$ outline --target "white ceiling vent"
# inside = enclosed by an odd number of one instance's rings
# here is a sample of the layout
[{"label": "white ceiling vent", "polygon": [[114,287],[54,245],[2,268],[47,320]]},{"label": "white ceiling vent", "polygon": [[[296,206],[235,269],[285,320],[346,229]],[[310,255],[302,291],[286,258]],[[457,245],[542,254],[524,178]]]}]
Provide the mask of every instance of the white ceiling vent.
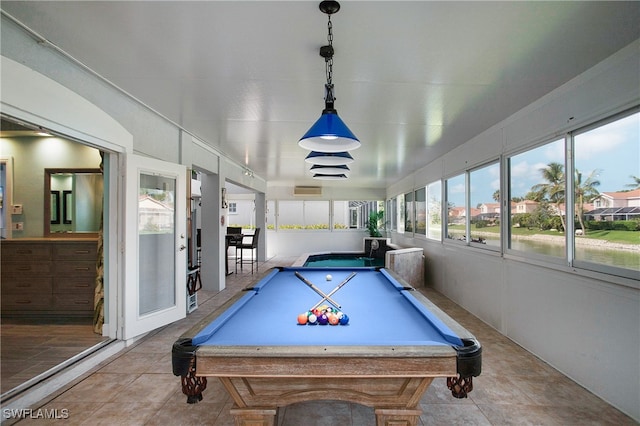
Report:
[{"label": "white ceiling vent", "polygon": [[322,195],[322,187],[318,186],[295,186],[294,189],[294,195],[297,196],[318,196]]}]

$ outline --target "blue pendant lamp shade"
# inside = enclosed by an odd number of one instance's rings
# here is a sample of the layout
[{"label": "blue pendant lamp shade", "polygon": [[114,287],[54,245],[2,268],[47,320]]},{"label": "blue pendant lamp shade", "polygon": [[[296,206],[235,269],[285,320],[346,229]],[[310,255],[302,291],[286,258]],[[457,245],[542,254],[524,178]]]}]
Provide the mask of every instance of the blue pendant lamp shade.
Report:
[{"label": "blue pendant lamp shade", "polygon": [[309,153],[305,159],[305,162],[313,164],[330,166],[343,165],[351,164],[354,160],[352,156],[347,152],[341,152],[333,153],[313,151]]},{"label": "blue pendant lamp shade", "polygon": [[343,174],[338,175],[326,174],[314,174],[313,178],[315,179],[322,180],[342,180],[347,179],[347,176]]},{"label": "blue pendant lamp shade", "polygon": [[329,153],[335,153],[353,150],[360,147],[361,143],[340,118],[334,109],[325,108],[321,116],[299,141],[299,146],[307,150]]},{"label": "blue pendant lamp shade", "polygon": [[319,165],[315,165],[310,168],[311,172],[324,175],[339,175],[344,174],[342,175],[348,176],[350,170],[348,166],[344,165],[329,166]]}]

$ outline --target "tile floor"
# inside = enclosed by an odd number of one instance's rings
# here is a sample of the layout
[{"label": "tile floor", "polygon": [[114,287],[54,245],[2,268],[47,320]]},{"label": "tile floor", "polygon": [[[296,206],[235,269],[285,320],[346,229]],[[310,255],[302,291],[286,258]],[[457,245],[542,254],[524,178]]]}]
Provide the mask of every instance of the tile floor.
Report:
[{"label": "tile floor", "polygon": [[74,356],[86,349],[108,339],[93,333],[92,318],[59,318],[55,320],[32,318],[15,319],[3,318],[0,327],[0,368],[1,373],[0,390],[3,394],[28,380],[33,378]]},{"label": "tile floor", "polygon": [[[111,358],[35,407],[69,414],[67,419],[57,421],[69,425],[233,425],[234,421],[229,411],[233,403],[220,384],[210,379],[202,402],[189,406],[180,388],[180,379],[171,373],[171,345],[181,334],[256,278],[246,268],[244,273],[227,277],[227,288],[218,294],[199,292],[199,308],[185,319],[160,329]],[[451,397],[444,379],[436,379],[420,402],[423,413],[420,419],[420,425],[636,425],[635,421],[614,408],[527,352],[446,298],[430,289],[425,289],[423,293],[474,334],[483,345],[483,374],[474,380],[474,390],[467,399],[458,400]],[[372,408],[341,402],[321,401],[293,405],[279,409],[278,426],[313,426],[318,425],[367,426],[376,424]],[[260,266],[261,271],[280,265],[289,265],[296,259],[276,258]],[[55,424],[55,420],[25,419],[18,424]]]}]

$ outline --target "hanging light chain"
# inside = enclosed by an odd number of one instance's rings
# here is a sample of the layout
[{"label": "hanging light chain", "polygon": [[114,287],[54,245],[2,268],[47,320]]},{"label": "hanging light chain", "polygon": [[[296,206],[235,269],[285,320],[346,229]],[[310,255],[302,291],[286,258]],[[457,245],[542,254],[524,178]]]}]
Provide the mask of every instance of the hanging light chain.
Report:
[{"label": "hanging light chain", "polygon": [[328,14],[328,22],[327,26],[328,30],[328,34],[327,39],[330,50],[330,54],[325,58],[326,72],[327,84],[332,84],[332,77],[333,55],[333,49],[332,45],[333,39],[331,16],[332,15]]}]

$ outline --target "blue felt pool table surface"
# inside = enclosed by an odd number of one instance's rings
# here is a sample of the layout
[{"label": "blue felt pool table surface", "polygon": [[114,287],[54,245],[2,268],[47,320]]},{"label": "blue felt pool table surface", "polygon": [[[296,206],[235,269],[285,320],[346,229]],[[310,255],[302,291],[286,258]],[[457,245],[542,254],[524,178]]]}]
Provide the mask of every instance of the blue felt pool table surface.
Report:
[{"label": "blue felt pool table surface", "polygon": [[[406,283],[398,281],[383,268],[302,268],[290,267],[273,270],[259,281],[228,309],[193,337],[193,346],[226,346],[230,345],[255,346],[294,346],[299,345],[370,346],[463,346],[461,338],[413,296],[414,290],[406,287]],[[299,325],[296,319],[323,298],[295,276],[296,271],[327,295],[354,271],[356,275],[330,297],[350,319],[347,325]],[[333,277],[330,282],[326,278],[329,273]]]}]

